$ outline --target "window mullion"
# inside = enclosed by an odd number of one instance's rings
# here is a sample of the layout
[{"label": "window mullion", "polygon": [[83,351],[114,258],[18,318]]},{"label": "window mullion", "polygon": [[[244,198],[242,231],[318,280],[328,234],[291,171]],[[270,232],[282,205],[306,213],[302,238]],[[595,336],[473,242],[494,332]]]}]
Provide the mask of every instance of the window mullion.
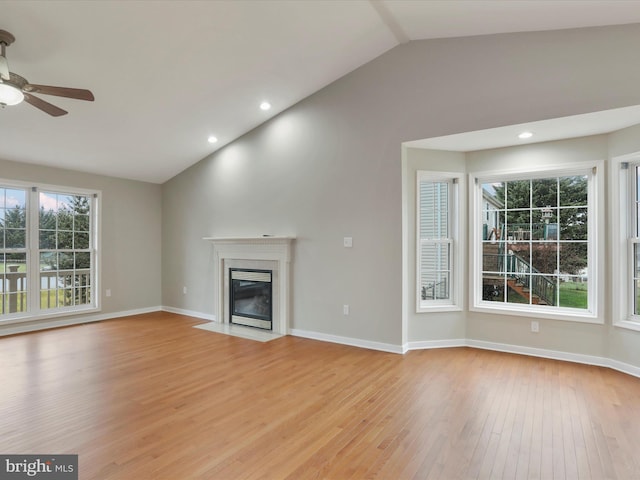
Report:
[{"label": "window mullion", "polygon": [[28,297],[29,311],[33,313],[39,312],[40,304],[39,253],[39,225],[38,192],[36,187],[31,188],[28,196],[29,200],[27,208],[28,226],[27,236],[28,238],[27,258],[28,266]]}]

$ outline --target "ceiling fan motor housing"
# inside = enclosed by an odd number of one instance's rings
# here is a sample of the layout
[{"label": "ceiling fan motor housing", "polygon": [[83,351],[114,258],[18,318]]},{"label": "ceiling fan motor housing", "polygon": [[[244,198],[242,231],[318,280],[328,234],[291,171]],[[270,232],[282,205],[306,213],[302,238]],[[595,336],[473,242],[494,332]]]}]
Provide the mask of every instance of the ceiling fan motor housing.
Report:
[{"label": "ceiling fan motor housing", "polygon": [[0,44],[7,46],[11,45],[15,40],[15,37],[10,33],[4,30],[0,30]]}]

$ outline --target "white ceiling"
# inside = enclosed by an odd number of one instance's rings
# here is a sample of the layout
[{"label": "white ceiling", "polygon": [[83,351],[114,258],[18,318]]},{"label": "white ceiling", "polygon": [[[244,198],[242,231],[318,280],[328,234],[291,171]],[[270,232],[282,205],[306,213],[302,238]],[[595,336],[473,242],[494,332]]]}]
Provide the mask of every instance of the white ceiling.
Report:
[{"label": "white ceiling", "polygon": [[[17,41],[6,50],[10,68],[33,83],[91,89],[97,99],[93,103],[42,95],[44,99],[69,111],[67,116],[53,118],[25,103],[0,110],[0,158],[161,183],[326,85],[399,44],[410,40],[522,31],[531,31],[640,22],[640,0],[483,1],[429,0],[325,0],[111,1],[57,1],[1,0],[0,5],[0,28],[13,33]],[[263,113],[257,105],[266,98],[274,107]],[[212,146],[207,141],[209,134],[220,140]]]},{"label": "white ceiling", "polygon": [[[404,145],[413,148],[417,148],[466,152],[543,142],[614,132],[640,123],[640,105],[636,105],[622,108],[527,123],[489,129],[405,142]],[[532,136],[526,139],[519,139],[518,134],[528,131]]]}]

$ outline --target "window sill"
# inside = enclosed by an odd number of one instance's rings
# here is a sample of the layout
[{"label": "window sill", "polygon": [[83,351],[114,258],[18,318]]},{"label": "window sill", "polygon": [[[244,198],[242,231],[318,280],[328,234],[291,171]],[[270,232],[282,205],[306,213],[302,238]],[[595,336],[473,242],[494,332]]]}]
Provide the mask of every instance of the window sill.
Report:
[{"label": "window sill", "polygon": [[640,331],[640,321],[620,320],[622,321],[614,322],[614,326],[617,327],[626,329],[631,330]]},{"label": "window sill", "polygon": [[527,317],[576,322],[579,323],[604,324],[603,320],[589,312],[585,313],[578,311],[559,312],[557,309],[552,311],[538,311],[527,308],[519,308],[513,305],[506,306],[498,305],[487,305],[486,303],[476,305],[470,308],[470,311],[485,313]]},{"label": "window sill", "polygon": [[456,312],[463,311],[462,306],[457,305],[446,304],[448,305],[443,305],[423,306],[416,309],[417,314],[425,313],[448,312]]}]

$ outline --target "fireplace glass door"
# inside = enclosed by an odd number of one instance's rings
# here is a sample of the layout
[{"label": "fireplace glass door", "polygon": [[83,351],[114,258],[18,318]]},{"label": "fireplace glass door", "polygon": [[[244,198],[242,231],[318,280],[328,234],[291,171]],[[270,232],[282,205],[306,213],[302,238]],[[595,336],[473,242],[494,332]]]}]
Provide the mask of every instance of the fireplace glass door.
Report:
[{"label": "fireplace glass door", "polygon": [[272,330],[272,270],[229,269],[230,279],[230,323],[264,329]]}]

